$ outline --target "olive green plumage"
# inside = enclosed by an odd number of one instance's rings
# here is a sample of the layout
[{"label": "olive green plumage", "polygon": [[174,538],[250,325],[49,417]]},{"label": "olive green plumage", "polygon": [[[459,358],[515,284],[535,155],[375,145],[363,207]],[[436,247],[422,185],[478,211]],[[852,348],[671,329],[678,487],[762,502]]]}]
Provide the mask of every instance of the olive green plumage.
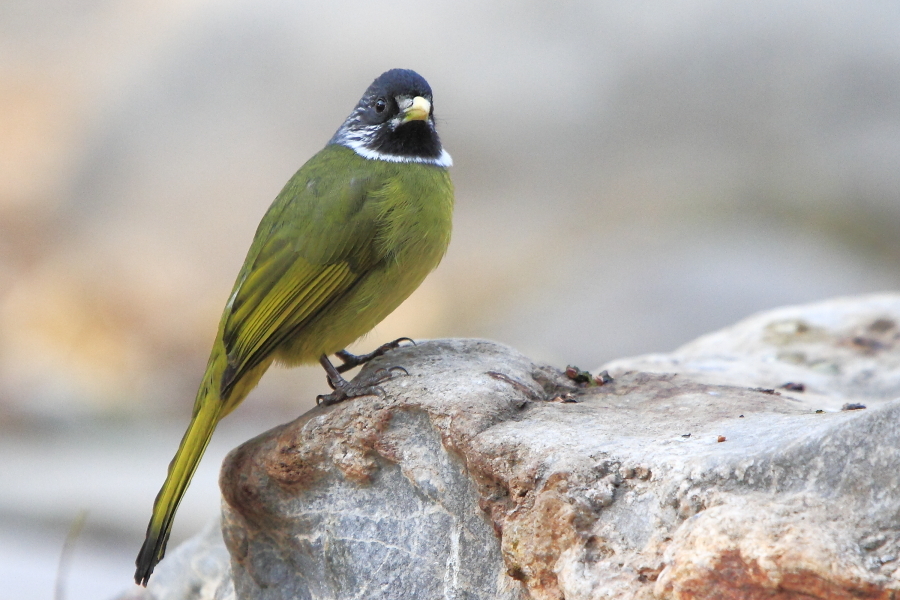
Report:
[{"label": "olive green plumage", "polygon": [[[446,168],[450,158],[439,147],[430,110],[430,88],[423,92],[414,72],[394,70],[378,79],[331,143],[308,161],[287,183],[261,221],[223,313],[206,371],[195,400],[192,418],[154,506],[145,541],[137,560],[136,582],[146,585],[155,565],[163,558],[174,514],[219,420],[236,408],[275,360],[288,365],[312,363],[342,349],[369,331],[408,297],[439,263],[449,244],[454,191]],[[364,108],[383,121],[375,101],[391,96],[375,86],[386,77],[389,84],[399,77],[401,86],[418,85],[407,94],[396,95],[395,126],[405,136],[426,134],[416,128],[425,118],[403,98],[424,95],[428,101],[415,106],[427,106],[427,124],[437,146],[376,146],[372,140],[361,142],[361,149],[336,138],[349,127],[383,129],[388,125],[368,123],[363,113],[360,124],[351,121]],[[384,158],[364,158],[367,152]]]},{"label": "olive green plumage", "polygon": [[398,306],[439,263],[449,243],[453,200],[452,186],[446,168],[414,163],[396,163],[364,159],[344,146],[330,145],[314,157],[290,180],[260,224],[219,329],[235,380],[270,356],[290,365],[317,361],[318,357],[344,348],[372,328]]}]

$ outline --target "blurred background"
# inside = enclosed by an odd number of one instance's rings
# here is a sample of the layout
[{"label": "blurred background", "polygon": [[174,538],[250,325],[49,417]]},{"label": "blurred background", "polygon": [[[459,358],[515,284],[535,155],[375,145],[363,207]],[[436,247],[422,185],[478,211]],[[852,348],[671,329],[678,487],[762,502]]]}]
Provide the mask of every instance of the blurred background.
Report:
[{"label": "blurred background", "polygon": [[[453,243],[443,264],[405,304],[356,348],[364,351],[394,337],[484,337],[504,342],[541,361],[593,368],[612,358],[668,350],[756,311],[780,305],[900,287],[900,3],[775,0],[614,2],[453,0],[422,3],[202,0],[121,3],[104,0],[4,0],[0,13],[0,599],[51,598],[63,541],[80,510],[89,511],[64,579],[67,599],[109,598],[128,587],[152,502],[185,426],[221,311],[260,217],[291,174],[330,138],[372,79],[390,67],[414,68],[430,80],[444,145],[453,156],[457,203]],[[216,474],[224,453],[247,438],[304,412],[326,385],[320,368],[273,369],[244,405],[223,422],[178,515],[170,547],[197,531],[218,509]]]}]

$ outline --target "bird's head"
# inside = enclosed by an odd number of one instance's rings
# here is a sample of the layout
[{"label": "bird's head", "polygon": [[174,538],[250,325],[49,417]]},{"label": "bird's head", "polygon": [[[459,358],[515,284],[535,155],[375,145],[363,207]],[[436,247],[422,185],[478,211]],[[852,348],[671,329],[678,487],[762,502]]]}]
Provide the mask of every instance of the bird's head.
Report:
[{"label": "bird's head", "polygon": [[449,154],[443,150],[435,127],[432,90],[426,80],[412,70],[392,69],[379,76],[368,88],[353,111],[334,135],[330,143],[347,146],[365,158],[401,162],[416,162],[448,167],[452,164]]}]

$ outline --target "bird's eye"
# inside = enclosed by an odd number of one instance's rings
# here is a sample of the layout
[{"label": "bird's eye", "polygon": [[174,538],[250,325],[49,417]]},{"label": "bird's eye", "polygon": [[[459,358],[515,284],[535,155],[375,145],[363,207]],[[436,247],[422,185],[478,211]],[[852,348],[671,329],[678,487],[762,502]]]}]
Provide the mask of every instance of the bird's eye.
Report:
[{"label": "bird's eye", "polygon": [[383,113],[387,107],[387,103],[385,99],[379,98],[375,103],[374,107],[377,113]]}]

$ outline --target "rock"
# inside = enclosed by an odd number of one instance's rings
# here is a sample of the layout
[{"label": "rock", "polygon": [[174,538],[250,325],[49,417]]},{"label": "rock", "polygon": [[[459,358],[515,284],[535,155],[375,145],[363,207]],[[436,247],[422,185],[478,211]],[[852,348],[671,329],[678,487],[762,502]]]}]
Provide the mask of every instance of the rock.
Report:
[{"label": "rock", "polygon": [[[782,309],[761,315],[687,345],[669,356],[640,357],[607,365],[615,380],[602,386],[577,386],[559,370],[537,364],[503,345],[477,340],[438,340],[391,352],[365,369],[400,364],[410,373],[384,383],[385,397],[367,397],[313,410],[238,447],[222,466],[223,531],[230,558],[237,599],[453,598],[554,600],[688,598],[896,598],[900,592],[900,425],[900,295],[881,295]],[[850,400],[869,408],[839,411]]]},{"label": "rock", "polygon": [[[318,407],[295,421],[244,444],[226,458],[220,482],[225,500],[223,531],[232,559],[235,587],[239,598],[523,598],[521,585],[507,575],[500,542],[480,503],[485,501],[479,482],[467,466],[467,451],[477,434],[521,415],[544,392],[531,376],[535,368],[528,359],[505,347],[485,341],[453,340],[425,343],[391,352],[385,361],[366,368],[402,364],[410,373],[384,384],[385,398],[365,397],[330,407]],[[525,382],[522,390],[488,374],[494,368]]]},{"label": "rock", "polygon": [[805,393],[793,396],[811,406],[822,409],[838,409],[850,400],[871,404],[900,397],[900,294],[875,294],[867,296],[840,298],[815,304],[785,307],[754,315],[732,326],[701,337],[669,354],[655,354],[613,361],[603,366],[613,375],[627,371],[674,373],[702,382],[779,389],[789,383],[802,384]]}]

